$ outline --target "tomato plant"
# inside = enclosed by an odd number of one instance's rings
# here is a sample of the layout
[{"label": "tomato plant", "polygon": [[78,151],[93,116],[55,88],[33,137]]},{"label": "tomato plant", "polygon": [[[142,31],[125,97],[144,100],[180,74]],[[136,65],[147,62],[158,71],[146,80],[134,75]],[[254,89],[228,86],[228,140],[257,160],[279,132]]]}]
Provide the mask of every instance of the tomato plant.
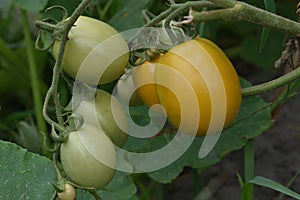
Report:
[{"label": "tomato plant", "polygon": [[[254,178],[254,139],[270,128],[275,117],[274,110],[298,93],[300,72],[299,63],[299,26],[300,7],[296,1],[284,2],[262,1],[209,0],[205,1],[143,1],[135,0],[119,1],[61,0],[22,1],[6,0],[0,8],[0,28],[0,91],[2,95],[0,106],[0,199],[89,199],[93,198],[106,200],[115,199],[179,199],[183,193],[185,199],[202,199],[204,194],[207,199],[253,199],[253,184],[272,188],[296,199],[300,198],[295,192],[292,184],[299,172],[289,181],[289,175],[282,181],[290,183],[291,189],[261,177]],[[231,184],[238,192],[227,195],[227,180],[223,179],[224,162],[220,162],[225,156],[242,148],[244,152],[244,167],[240,165],[240,160],[234,163],[244,168],[244,174],[237,174],[240,186]],[[264,153],[276,146],[276,153],[282,150],[277,137],[284,135],[285,139],[297,142],[298,133],[291,128],[291,134],[265,135],[258,143],[265,139],[262,149]],[[279,124],[298,120],[292,113],[278,121],[272,130],[277,130]],[[288,175],[296,171],[297,163],[285,163],[286,159],[282,163]],[[169,122],[160,112],[149,112],[149,107],[156,109],[157,104],[164,105]],[[279,88],[278,95],[265,99],[257,95]],[[222,174],[211,175],[209,167],[219,162]],[[209,39],[219,45],[234,64],[235,69],[219,47],[204,38]],[[256,196],[262,199],[277,198],[271,195],[259,197],[264,193],[257,191]],[[284,50],[282,43],[286,34],[290,36]],[[268,81],[253,87],[250,83],[255,75],[254,83]],[[137,93],[144,105],[134,102]],[[73,110],[65,104],[71,99],[74,106]],[[179,191],[173,191],[174,183],[181,186]],[[284,156],[288,149],[295,153],[296,148],[290,149],[285,144]],[[211,188],[216,179],[222,184]],[[76,93],[82,85],[87,91]],[[133,70],[128,74],[123,75],[125,68]],[[139,66],[135,67],[140,60],[148,60]],[[193,192],[185,183],[194,185]],[[117,97],[112,91],[116,83]],[[271,163],[268,158],[260,166]],[[70,185],[76,186],[76,194],[73,187],[68,194]],[[278,141],[277,145],[272,144],[273,137]],[[184,180],[180,178],[174,181],[179,176],[189,178]],[[210,190],[211,196],[207,196],[206,189]],[[90,96],[90,89],[97,93]],[[207,134],[221,131],[222,134]],[[36,38],[36,48],[32,38]],[[129,106],[124,106],[124,102],[129,102]],[[68,183],[63,191],[63,183]],[[235,67],[240,74],[238,79]],[[284,17],[274,13],[283,13]],[[257,173],[263,173],[263,167]],[[38,28],[33,30],[33,23]],[[268,167],[268,172],[275,169]],[[189,137],[194,134],[200,137]],[[246,21],[246,23],[230,21]],[[217,22],[224,19],[225,23]],[[216,143],[211,145],[214,138]]]},{"label": "tomato plant", "polygon": [[[166,110],[169,119],[176,128],[183,126],[183,131],[189,134],[193,134],[191,124],[198,118],[198,111],[195,117],[191,114],[198,106],[200,118],[197,131],[198,137],[207,133],[210,123],[212,122],[210,132],[215,133],[217,124],[224,122],[224,128],[233,122],[239,111],[241,102],[241,88],[238,76],[233,66],[225,54],[215,44],[208,40],[203,38],[197,38],[183,43],[172,48],[158,60],[158,63],[155,69],[155,73],[156,89],[159,101]],[[213,111],[212,103],[217,104]],[[194,98],[194,94],[197,101],[190,101]],[[225,110],[225,115],[222,120],[222,116]],[[186,109],[183,114],[182,107]],[[158,84],[163,82],[164,85]],[[225,109],[222,112],[224,105]]]},{"label": "tomato plant", "polygon": [[[74,27],[70,31],[68,37],[69,38],[67,43],[63,59],[62,67],[65,72],[73,78],[80,81],[91,84],[102,84],[110,82],[118,78],[123,73],[129,59],[128,48],[126,41],[123,38],[116,30],[107,23],[85,16],[80,16],[75,23]],[[57,60],[60,43],[60,40],[55,40],[53,47],[53,56]]]}]

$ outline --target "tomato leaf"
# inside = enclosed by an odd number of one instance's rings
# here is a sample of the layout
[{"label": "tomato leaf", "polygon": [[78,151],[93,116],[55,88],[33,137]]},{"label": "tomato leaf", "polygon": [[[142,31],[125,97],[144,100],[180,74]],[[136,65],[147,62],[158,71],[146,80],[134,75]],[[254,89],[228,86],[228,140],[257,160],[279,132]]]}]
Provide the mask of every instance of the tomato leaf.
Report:
[{"label": "tomato leaf", "polygon": [[271,32],[270,35],[262,52],[258,52],[259,47],[259,43],[257,40],[257,36],[248,36],[243,42],[241,46],[241,51],[240,56],[246,61],[250,63],[255,65],[257,67],[268,70],[269,69],[274,69],[274,62],[280,57],[282,50],[282,42],[285,36],[286,35],[276,32]]},{"label": "tomato leaf", "polygon": [[138,0],[122,0],[122,1],[119,7],[121,8],[114,17],[109,20],[109,24],[110,24],[120,32],[123,31],[135,28],[141,27],[144,23],[143,18],[141,11],[146,8],[148,3],[152,1],[146,0],[142,1]]},{"label": "tomato leaf", "polygon": [[35,11],[33,12],[37,11],[36,12],[41,10],[44,9],[48,1],[49,0],[29,0],[31,1],[25,0],[15,0],[16,5],[23,9],[30,11]]},{"label": "tomato leaf", "polygon": [[19,121],[16,125],[17,130],[18,130],[16,134],[15,135],[15,139],[16,143],[20,145],[30,151],[30,152],[39,153],[41,152],[41,142],[40,144],[41,139],[40,135],[38,132],[36,125],[32,121],[28,122],[24,121]]},{"label": "tomato leaf", "polygon": [[268,38],[270,34],[270,28],[263,27],[261,38],[260,46],[259,51],[260,52],[262,52],[262,50],[265,45]]},{"label": "tomato leaf", "polygon": [[[270,34],[270,28],[264,27],[263,28],[261,38],[260,47],[259,52],[261,52],[266,43],[267,40]],[[273,13],[276,13],[276,9],[274,0],[264,0],[265,8],[268,12],[269,11]]]},{"label": "tomato leaf", "polygon": [[51,161],[48,159],[39,155],[28,152],[24,149],[17,145],[12,143],[6,142],[0,140],[0,168],[1,166],[0,175],[0,199],[27,199],[36,200],[47,199],[51,199],[54,193],[54,189],[52,186],[51,181],[56,179],[56,174]]},{"label": "tomato leaf", "polygon": [[[248,139],[253,138],[259,135],[269,128],[271,124],[271,116],[270,111],[265,102],[260,98],[256,96],[251,97],[243,98],[241,109],[237,118],[234,125],[224,131],[221,135],[216,145],[213,149],[207,156],[202,159],[198,157],[199,150],[201,146],[203,141],[203,137],[199,137],[195,139],[193,143],[185,153],[177,160],[170,165],[162,169],[153,172],[147,173],[151,178],[159,182],[164,183],[169,183],[174,179],[182,172],[184,167],[187,166],[194,168],[204,169],[219,162],[223,157],[231,152],[242,148],[246,143]],[[154,141],[150,144],[156,146],[154,145],[158,142]],[[167,142],[166,140],[165,144],[166,146]]]},{"label": "tomato leaf", "polygon": [[236,174],[240,187],[242,188],[244,185],[245,184],[244,181],[239,172],[236,172]]},{"label": "tomato leaf", "polygon": [[270,179],[259,176],[257,176],[250,180],[249,183],[251,183],[262,186],[269,188],[270,188],[277,191],[294,198],[296,199],[300,199],[300,195],[286,187]]},{"label": "tomato leaf", "polygon": [[[134,194],[138,191],[137,190],[132,179],[128,174],[121,172],[116,172],[116,173],[112,181],[106,187],[107,191],[102,190],[104,191],[99,190],[98,193],[100,196],[102,200],[120,199],[125,200],[136,200],[138,199],[136,195]],[[90,194],[83,190],[78,190],[77,196],[76,199],[81,200],[94,200],[95,198]]]}]

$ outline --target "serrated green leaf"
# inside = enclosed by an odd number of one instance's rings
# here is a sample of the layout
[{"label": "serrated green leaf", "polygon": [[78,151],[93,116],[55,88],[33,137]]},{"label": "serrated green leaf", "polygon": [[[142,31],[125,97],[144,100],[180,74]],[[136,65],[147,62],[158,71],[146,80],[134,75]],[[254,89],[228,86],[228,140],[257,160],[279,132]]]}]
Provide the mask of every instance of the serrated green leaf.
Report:
[{"label": "serrated green leaf", "polygon": [[289,196],[294,198],[296,199],[300,199],[300,195],[286,187],[270,179],[264,177],[258,176],[250,180],[249,183],[251,183],[262,186],[267,187],[274,190],[282,193]]},{"label": "serrated green leaf", "polygon": [[[136,195],[137,190],[132,179],[128,174],[121,172],[116,172],[116,173],[113,179],[108,185],[106,188],[109,191],[103,191],[99,190],[98,193],[100,196],[102,200],[122,199],[123,200],[138,200],[137,196]],[[83,190],[78,190],[77,196],[76,199],[79,200],[94,200],[93,196],[87,192]]]},{"label": "serrated green leaf", "polygon": [[[270,34],[271,29],[266,27],[263,27],[261,38],[260,46],[259,51],[260,52],[261,52],[266,43],[267,40]],[[264,0],[265,8],[268,11],[274,13],[276,13],[276,8],[274,0]]]},{"label": "serrated green leaf", "polygon": [[24,149],[17,145],[9,142],[0,141],[0,199],[28,199],[32,200],[51,199],[54,193],[54,189],[52,186],[51,181],[56,179],[56,174],[51,161],[48,159],[42,156],[28,152]]},{"label": "serrated green leaf", "polygon": [[25,0],[14,0],[17,6],[18,6],[23,9],[30,11],[37,12],[45,8],[46,4],[47,4],[48,0],[29,0],[31,1]]},{"label": "serrated green leaf", "polygon": [[109,24],[110,24],[119,31],[123,31],[135,28],[141,27],[144,23],[143,18],[141,11],[146,8],[147,4],[151,1],[149,0],[142,0],[144,1],[138,0],[122,0],[122,1],[119,7],[121,8],[113,18],[109,20]]},{"label": "serrated green leaf", "polygon": [[[239,149],[243,147],[246,143],[248,139],[253,138],[259,135],[269,128],[271,124],[271,117],[269,108],[267,108],[266,104],[263,100],[256,96],[252,97],[244,98],[242,102],[242,106],[239,114],[236,120],[236,124],[225,130],[221,135],[216,145],[212,151],[203,159],[199,159],[198,154],[201,145],[203,141],[203,137],[199,137],[195,139],[193,143],[187,151],[177,160],[170,165],[160,170],[148,173],[151,178],[159,182],[164,183],[169,183],[174,179],[182,172],[184,167],[187,166],[194,168],[199,168],[204,169],[220,161],[223,157],[231,152]],[[155,141],[151,144],[155,146]],[[168,144],[166,140],[165,145]]]}]

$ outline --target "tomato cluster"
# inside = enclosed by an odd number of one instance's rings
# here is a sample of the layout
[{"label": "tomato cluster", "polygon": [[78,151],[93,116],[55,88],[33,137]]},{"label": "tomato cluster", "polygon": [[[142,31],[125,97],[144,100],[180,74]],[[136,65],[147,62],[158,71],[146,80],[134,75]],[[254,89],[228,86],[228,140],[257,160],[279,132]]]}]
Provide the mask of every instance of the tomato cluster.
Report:
[{"label": "tomato cluster", "polygon": [[[82,98],[78,105],[74,105],[73,112],[81,115],[84,121],[82,126],[77,130],[69,133],[68,140],[60,146],[60,159],[67,176],[78,186],[97,189],[102,188],[110,182],[115,173],[116,161],[116,154],[115,145],[122,147],[126,141],[128,136],[126,133],[128,128],[127,117],[123,108],[117,99],[109,93],[97,88],[95,98],[89,99]],[[98,20],[84,16],[80,16],[69,32],[68,39],[63,57],[62,68],[66,74],[78,81],[92,85],[96,85],[111,82],[120,77],[123,73],[129,58],[128,47],[126,42],[123,38],[114,28],[107,24]],[[56,40],[53,46],[53,57],[57,59],[60,45],[60,41]],[[115,50],[114,46],[118,46],[118,51]],[[60,195],[64,196],[64,192]]]},{"label": "tomato cluster", "polygon": [[81,115],[84,120],[83,126],[76,131],[70,133],[67,141],[61,145],[60,154],[62,164],[65,172],[72,181],[81,186],[95,188],[103,188],[112,178],[115,172],[116,158],[116,153],[114,145],[123,146],[127,139],[127,117],[123,108],[116,98],[110,94],[102,90],[98,89],[95,98],[90,100],[82,100],[73,112]]},{"label": "tomato cluster", "polygon": [[[218,133],[233,122],[239,111],[241,102],[241,88],[238,76],[233,66],[222,50],[209,40],[202,38],[197,38],[186,41],[173,47],[167,52],[159,55],[154,59],[132,68],[125,73],[125,68],[128,64],[129,52],[126,42],[118,32],[106,23],[86,17],[81,16],[71,30],[63,59],[62,67],[65,72],[73,78],[84,83],[95,85],[111,82],[118,79],[117,86],[117,99],[108,92],[98,89],[94,99],[82,100],[73,111],[83,116],[84,121],[83,126],[76,131],[70,133],[68,140],[61,145],[61,159],[66,175],[75,183],[83,187],[102,188],[111,180],[115,172],[116,156],[115,145],[122,147],[126,141],[128,128],[127,116],[120,100],[131,106],[144,104],[149,107],[160,103],[166,110],[153,109],[157,112],[166,113],[167,117],[171,124],[181,132],[197,136]],[[56,41],[53,48],[53,57],[58,58],[58,47],[60,42]]]}]

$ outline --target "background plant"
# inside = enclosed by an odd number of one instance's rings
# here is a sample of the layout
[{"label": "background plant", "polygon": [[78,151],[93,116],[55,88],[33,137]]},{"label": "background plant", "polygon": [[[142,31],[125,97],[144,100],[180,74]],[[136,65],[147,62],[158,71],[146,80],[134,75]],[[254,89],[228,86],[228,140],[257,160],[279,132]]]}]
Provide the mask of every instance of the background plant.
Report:
[{"label": "background plant", "polygon": [[[2,140],[14,142],[36,153],[47,155],[47,151],[42,144],[40,132],[48,133],[51,129],[47,127],[41,115],[41,110],[42,101],[51,82],[53,61],[48,51],[35,51],[32,38],[37,37],[37,31],[33,25],[35,18],[45,19],[50,16],[60,21],[61,13],[54,9],[44,13],[44,9],[58,4],[64,6],[70,15],[81,1],[32,1],[25,3],[16,0],[7,2],[1,6],[1,32],[0,45],[1,59],[0,84],[1,104],[0,135]],[[145,26],[153,25],[159,19],[171,20],[173,15],[178,21],[188,14],[189,7],[193,6],[194,15],[196,22],[195,26],[202,35],[214,41],[223,48],[230,58],[236,61],[243,60],[259,68],[261,73],[273,73],[275,77],[278,73],[274,67],[274,62],[280,57],[286,33],[295,34],[300,30],[299,26],[295,21],[285,26],[279,25],[270,25],[270,20],[257,17],[262,21],[252,20],[245,20],[252,22],[270,26],[283,32],[263,30],[263,34],[260,26],[239,21],[235,22],[221,21],[225,19],[236,19],[235,12],[221,12],[207,16],[211,12],[210,7],[231,7],[235,1],[205,1],[182,3],[170,1],[171,7],[161,2],[153,1],[92,1],[84,14],[107,21],[120,31],[143,26],[144,24],[141,10],[146,9],[158,16]],[[194,144],[181,158],[171,165],[161,170],[143,175],[131,175],[118,172],[113,181],[107,188],[114,192],[102,191],[97,192],[104,199],[127,199],[136,199],[136,184],[141,191],[140,198],[150,199],[153,190],[159,188],[158,185],[169,182],[176,178],[186,166],[194,170],[197,177],[206,168],[218,162],[225,155],[246,145],[245,150],[245,160],[247,169],[244,178],[246,182],[269,185],[274,189],[281,187],[259,178],[253,179],[253,148],[252,139],[259,135],[269,128],[271,124],[271,109],[293,96],[298,84],[294,82],[273,102],[267,103],[257,96],[248,97],[243,99],[243,106],[235,124],[224,133],[220,143],[207,158],[199,160],[196,155],[203,138],[197,139]],[[26,152],[19,147],[2,141],[0,148],[1,154],[0,160],[2,168],[0,182],[6,183],[1,186],[2,197],[12,199],[29,197],[33,199],[49,199],[53,194],[54,190],[49,181],[56,181],[56,175],[50,160],[44,157]],[[150,140],[138,140],[131,138],[126,145],[129,150],[142,151],[148,151],[166,143],[171,139],[167,136],[163,136]],[[296,20],[296,15],[289,10],[295,10],[296,0],[293,5],[282,2],[276,2],[277,13],[291,19]],[[299,76],[296,68],[289,76],[267,85],[268,90],[283,84],[290,83]],[[58,90],[67,95],[61,97],[60,102],[63,106],[68,102],[69,97],[66,84],[62,79],[58,79]],[[242,188],[242,195],[246,195],[245,199],[251,199],[252,193],[251,184],[246,183],[240,178]],[[148,119],[144,108],[133,111],[133,117],[138,121]],[[266,91],[265,87],[258,86],[260,88],[243,89],[244,95],[251,95]],[[84,199],[93,198],[83,191],[78,194],[77,199]],[[261,1],[247,1],[249,4],[264,8]],[[50,105],[50,112],[55,116],[55,108]],[[12,192],[11,185],[17,186],[17,192]],[[242,80],[243,87],[248,87],[249,83]],[[150,180],[150,188],[143,185]],[[251,17],[249,13],[245,13],[244,18]],[[201,5],[199,11],[195,5]],[[201,12],[203,7],[209,10]],[[22,19],[18,23],[17,19]]]}]

